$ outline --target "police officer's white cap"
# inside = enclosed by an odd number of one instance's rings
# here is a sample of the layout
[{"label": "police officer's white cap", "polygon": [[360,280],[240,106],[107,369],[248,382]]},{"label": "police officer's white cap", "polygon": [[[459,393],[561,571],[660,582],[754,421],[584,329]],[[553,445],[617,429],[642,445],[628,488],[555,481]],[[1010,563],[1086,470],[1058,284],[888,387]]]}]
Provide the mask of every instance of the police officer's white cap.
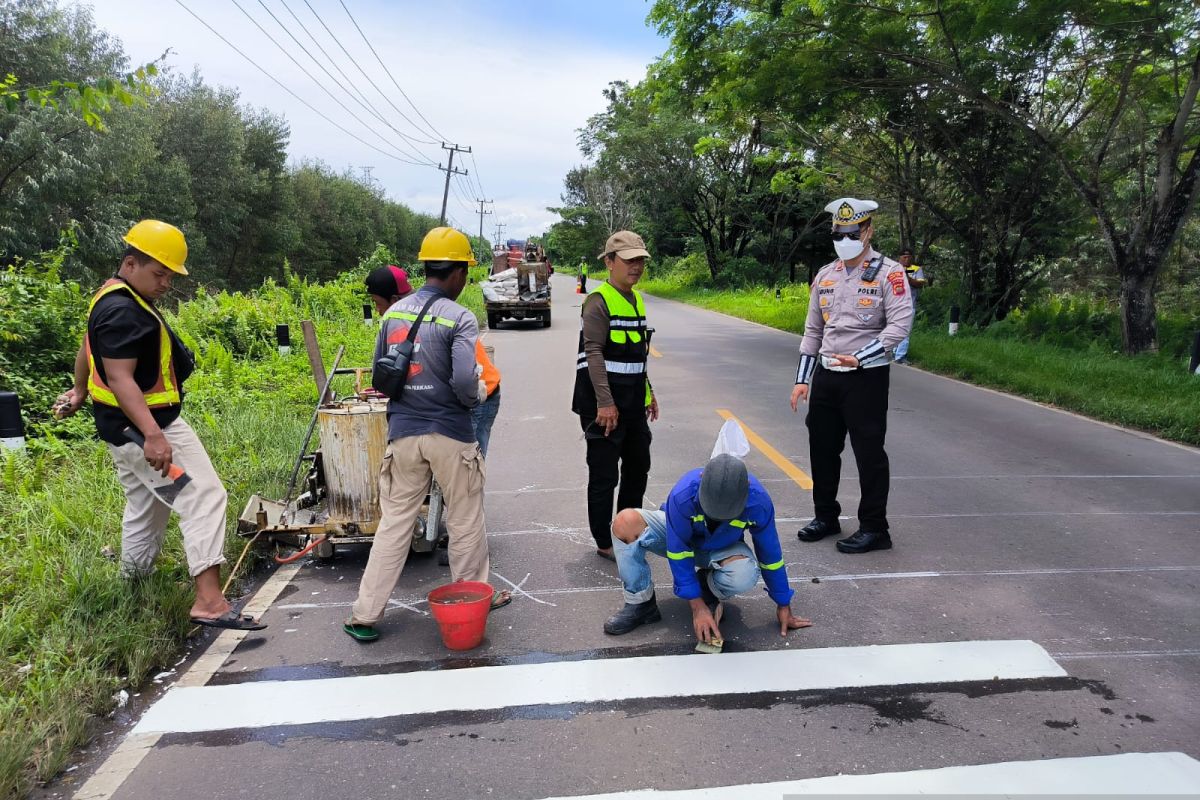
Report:
[{"label": "police officer's white cap", "polygon": [[870,218],[873,212],[878,209],[878,203],[870,200],[864,200],[851,197],[844,197],[832,201],[825,207],[825,211],[833,214],[833,224],[838,225],[854,225]]}]

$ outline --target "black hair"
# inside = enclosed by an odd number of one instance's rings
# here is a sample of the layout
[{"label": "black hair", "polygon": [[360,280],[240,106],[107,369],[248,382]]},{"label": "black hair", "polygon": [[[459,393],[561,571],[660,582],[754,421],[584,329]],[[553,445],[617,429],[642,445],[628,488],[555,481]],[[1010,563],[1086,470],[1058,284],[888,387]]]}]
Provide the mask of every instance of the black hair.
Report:
[{"label": "black hair", "polygon": [[428,261],[424,262],[424,271],[426,279],[445,280],[450,278],[455,270],[460,269],[466,270],[469,265],[467,261],[453,261],[441,260],[439,261]]},{"label": "black hair", "polygon": [[903,255],[907,254],[911,256],[911,255],[915,255],[913,250],[909,247],[906,246],[901,249],[899,255]]},{"label": "black hair", "polygon": [[152,257],[139,250],[131,245],[127,245],[125,250],[121,257],[121,261],[131,257],[140,265],[144,264],[148,261],[153,260]]}]

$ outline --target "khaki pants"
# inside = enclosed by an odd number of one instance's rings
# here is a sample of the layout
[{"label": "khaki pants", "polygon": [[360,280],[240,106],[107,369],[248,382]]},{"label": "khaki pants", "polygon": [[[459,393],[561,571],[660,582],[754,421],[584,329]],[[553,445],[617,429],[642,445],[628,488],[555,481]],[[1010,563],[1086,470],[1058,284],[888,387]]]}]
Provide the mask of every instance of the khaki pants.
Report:
[{"label": "khaki pants", "polygon": [[227,494],[202,444],[193,430],[181,417],[162,430],[172,449],[172,461],[183,469],[192,480],[169,505],[153,489],[172,483],[147,463],[140,447],[132,442],[120,446],[108,445],[126,496],[126,504],[122,525],[121,563],[123,573],[128,576],[149,572],[161,550],[171,510],[179,514],[181,532],[190,575],[194,577],[211,567],[225,562],[224,552]]},{"label": "khaki pants", "polygon": [[373,625],[382,617],[389,599],[406,563],[418,514],[430,486],[431,478],[435,476],[444,494],[449,544],[451,580],[488,581],[489,558],[483,507],[484,462],[477,443],[466,443],[435,433],[390,440],[385,454],[379,478],[381,518],[352,612],[351,623]]}]

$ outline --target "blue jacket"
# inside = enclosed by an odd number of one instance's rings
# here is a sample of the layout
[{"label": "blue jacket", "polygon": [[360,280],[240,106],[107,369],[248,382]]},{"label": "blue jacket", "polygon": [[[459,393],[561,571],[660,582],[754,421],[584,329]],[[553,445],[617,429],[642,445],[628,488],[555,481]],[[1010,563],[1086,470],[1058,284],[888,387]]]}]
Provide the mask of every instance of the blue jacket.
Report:
[{"label": "blue jacket", "polygon": [[744,534],[749,531],[767,593],[778,606],[788,605],[794,593],[788,583],[781,547],[775,525],[773,504],[767,492],[753,475],[749,475],[749,493],[745,509],[739,519],[724,523],[709,533],[698,498],[702,469],[695,469],[685,474],[677,483],[661,508],[666,514],[666,550],[673,576],[673,591],[678,597],[691,600],[702,596],[696,575],[695,552],[710,552],[724,549],[744,540]]}]

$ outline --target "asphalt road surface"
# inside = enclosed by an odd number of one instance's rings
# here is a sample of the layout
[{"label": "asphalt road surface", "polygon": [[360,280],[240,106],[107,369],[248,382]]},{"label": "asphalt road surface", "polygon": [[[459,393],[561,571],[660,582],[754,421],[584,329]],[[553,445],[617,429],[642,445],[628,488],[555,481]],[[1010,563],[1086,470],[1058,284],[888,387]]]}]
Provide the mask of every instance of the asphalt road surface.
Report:
[{"label": "asphalt road surface", "polygon": [[[601,624],[622,602],[615,565],[596,556],[586,525],[584,444],[570,404],[580,299],[569,276],[555,276],[555,325],[511,324],[488,334],[503,374],[501,407],[489,452],[486,506],[494,585],[515,590],[515,602],[491,616],[483,646],[463,654],[444,649],[424,597],[449,576],[431,557],[411,557],[375,644],[357,644],[342,632],[367,553],[348,547],[329,563],[306,562],[270,575],[254,601],[271,627],[259,634],[222,634],[153,707],[106,762],[71,788],[79,798],[446,798],[550,798],[660,790],[654,797],[778,797],[785,793],[849,791],[1200,791],[1200,529],[1200,452],[904,367],[892,367],[890,426],[892,551],[853,556],[836,553],[832,540],[803,544],[794,533],[811,515],[806,430],[787,404],[796,366],[799,337],[667,301],[647,299],[656,350],[649,371],[661,403],[646,506],[658,506],[680,474],[706,462],[724,416],[733,415],[755,436],[748,465],[773,495],[796,611],[816,624],[782,638],[762,587],[732,603],[722,624],[728,647],[722,656],[694,655],[689,610],[671,594],[667,564],[653,559],[663,620],[622,637],[605,636]],[[853,458],[846,457],[841,500],[850,515],[859,500]]]}]

